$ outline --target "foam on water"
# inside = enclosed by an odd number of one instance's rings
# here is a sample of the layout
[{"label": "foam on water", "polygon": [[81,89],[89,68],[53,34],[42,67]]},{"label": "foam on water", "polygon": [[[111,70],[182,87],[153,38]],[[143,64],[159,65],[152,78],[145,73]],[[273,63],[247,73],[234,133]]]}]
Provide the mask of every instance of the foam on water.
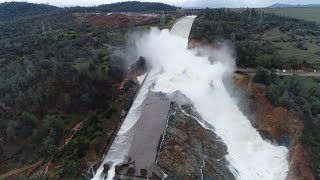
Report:
[{"label": "foam on water", "polygon": [[[108,179],[112,179],[115,173],[114,169],[115,165],[122,162],[130,149],[134,128],[132,128],[140,116],[143,107],[141,106],[150,88],[153,87],[151,91],[170,93],[177,91],[181,92],[189,98],[197,110],[205,121],[215,127],[215,131],[222,139],[228,148],[228,153],[227,158],[230,163],[230,169],[240,180],[285,180],[288,170],[288,163],[286,159],[288,151],[285,147],[273,145],[263,140],[259,134],[252,126],[249,121],[242,113],[237,106],[235,102],[228,93],[222,79],[233,73],[234,65],[234,59],[231,55],[229,49],[225,46],[218,50],[212,50],[208,53],[214,57],[215,62],[212,65],[208,60],[208,56],[198,56],[197,52],[187,49],[188,38],[194,17],[186,17],[178,21],[172,29],[171,35],[167,29],[161,31],[154,29],[149,33],[144,35],[136,42],[138,54],[145,57],[149,61],[151,61],[153,67],[137,96],[123,124],[120,129],[116,138],[93,179],[102,179],[103,164],[112,161],[113,165],[108,174]],[[154,87],[151,85],[155,82]],[[235,168],[237,172],[233,171]]]},{"label": "foam on water", "polygon": [[[224,46],[216,50],[211,50],[207,53],[214,57],[215,62],[213,64],[208,61],[208,56],[198,56],[196,51],[186,49],[186,36],[180,36],[172,35],[177,33],[170,34],[168,30],[161,31],[154,29],[149,34],[145,35],[137,41],[138,54],[145,57],[147,60],[152,62],[153,67],[162,67],[162,73],[157,76],[155,85],[152,90],[156,92],[172,93],[176,91],[180,91],[190,99],[198,112],[199,112],[205,121],[215,127],[215,131],[222,139],[228,148],[228,154],[226,157],[230,164],[230,170],[236,169],[236,173],[237,179],[250,180],[282,180],[286,179],[288,168],[288,162],[286,158],[289,149],[282,146],[277,146],[263,140],[258,132],[254,129],[249,121],[238,108],[233,98],[229,95],[223,82],[223,78],[227,77],[231,78],[235,66],[234,60],[228,47]],[[179,32],[183,32],[184,27],[190,30],[186,24],[192,24],[193,19],[189,17],[181,20],[182,23],[176,23],[181,27],[174,27],[173,30],[178,29]]]}]

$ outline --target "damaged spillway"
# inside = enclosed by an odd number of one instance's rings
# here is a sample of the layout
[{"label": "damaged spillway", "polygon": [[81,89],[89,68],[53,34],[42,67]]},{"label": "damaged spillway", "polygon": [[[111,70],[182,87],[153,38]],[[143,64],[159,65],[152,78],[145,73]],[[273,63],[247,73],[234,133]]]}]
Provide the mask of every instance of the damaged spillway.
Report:
[{"label": "damaged spillway", "polygon": [[165,127],[165,123],[170,105],[170,101],[163,98],[158,94],[150,91],[150,86],[154,83],[155,79],[159,73],[158,71],[151,69],[144,77],[143,83],[120,129],[104,159],[97,171],[93,179],[101,180],[108,179],[112,179],[116,176],[122,175],[124,176],[133,176],[152,177],[154,173],[162,179],[163,174],[154,164],[157,153],[157,146],[162,133],[163,133]]},{"label": "damaged spillway", "polygon": [[[266,180],[285,180],[288,170],[288,163],[286,158],[288,151],[285,147],[277,146],[263,140],[258,132],[252,126],[249,121],[242,113],[237,106],[234,98],[228,93],[224,80],[231,79],[235,68],[234,59],[231,52],[227,46],[223,45],[217,49],[211,49],[191,50],[187,49],[188,36],[195,17],[185,17],[178,21],[170,32],[166,30],[152,30],[138,39],[136,43],[138,55],[144,57],[151,63],[153,67],[146,76],[141,88],[128,114],[103,162],[97,171],[94,179],[100,179],[116,177],[120,178],[135,177],[153,179],[161,179],[165,176],[155,163],[162,135],[165,131],[168,112],[172,106],[171,101],[176,100],[173,94],[182,94],[192,106],[199,115],[199,118],[195,118],[181,109],[180,117],[188,117],[199,122],[204,129],[214,132],[214,136],[222,142],[219,146],[226,149],[226,153],[220,153],[218,161],[224,161],[221,165],[224,173],[230,179],[253,180],[259,179]],[[204,158],[200,163],[202,176],[198,179],[209,179],[215,175],[203,176]],[[104,164],[108,164],[108,172],[104,171]],[[210,152],[205,155],[210,157]],[[200,136],[205,139],[208,136]]]},{"label": "damaged spillway", "polygon": [[[153,67],[143,78],[142,86],[140,89],[117,135],[99,168],[98,169],[93,179],[112,179],[121,176],[121,178],[136,177],[161,179],[164,178],[164,173],[160,170],[156,164],[156,159],[163,132],[164,132],[170,106],[170,102],[163,94],[150,91],[151,87],[154,83],[156,79],[162,71],[162,67]],[[172,33],[183,38],[186,47],[187,45],[187,41],[194,17],[185,17],[176,23],[176,24],[173,28]]]}]

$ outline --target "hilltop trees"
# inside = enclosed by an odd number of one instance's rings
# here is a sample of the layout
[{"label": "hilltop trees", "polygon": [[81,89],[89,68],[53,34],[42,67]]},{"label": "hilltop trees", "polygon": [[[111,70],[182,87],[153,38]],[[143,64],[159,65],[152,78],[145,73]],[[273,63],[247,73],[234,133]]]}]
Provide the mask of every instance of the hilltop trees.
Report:
[{"label": "hilltop trees", "polygon": [[[199,12],[198,17],[196,18],[192,27],[190,37],[210,43],[215,43],[227,40],[231,40],[235,45],[237,56],[237,65],[241,67],[254,67],[261,66],[269,68],[282,68],[284,64],[289,61],[288,57],[284,57],[283,53],[279,53],[281,46],[285,46],[280,41],[284,42],[289,41],[295,44],[295,48],[302,50],[309,50],[305,42],[298,39],[301,36],[320,37],[320,25],[315,23],[277,15],[265,13],[261,13],[261,10],[249,9],[239,11],[227,9],[206,9]],[[282,37],[276,40],[270,39],[270,37],[263,37],[264,33],[278,28],[284,35],[290,36],[290,39]],[[300,66],[305,59],[300,58],[299,60]],[[293,65],[292,68],[298,68]],[[287,54],[290,58],[291,54]]]},{"label": "hilltop trees", "polygon": [[279,106],[283,106],[288,108],[299,115],[304,121],[304,128],[303,133],[301,136],[301,141],[308,151],[311,157],[310,158],[317,173],[320,169],[320,157],[318,152],[320,147],[320,135],[319,131],[320,125],[320,121],[319,117],[320,113],[320,85],[319,80],[310,78],[301,77],[294,75],[296,76],[285,77],[281,78],[276,76],[271,77],[271,82],[267,89],[267,96],[275,105]]},{"label": "hilltop trees", "polygon": [[0,22],[11,21],[17,18],[25,16],[37,15],[43,13],[47,13],[54,10],[59,9],[56,7],[44,4],[36,4],[21,2],[3,2],[5,3],[0,3]]},{"label": "hilltop trees", "polygon": [[7,125],[6,132],[6,134],[9,138],[14,139],[15,139],[15,136],[16,138],[18,131],[17,133],[18,123],[16,121],[12,120],[10,120]]},{"label": "hilltop trees", "polygon": [[263,69],[259,68],[256,74],[253,79],[253,81],[259,83],[267,85],[269,85],[271,80],[270,76],[268,71]]},{"label": "hilltop trees", "polygon": [[136,1],[130,1],[126,2],[123,2],[108,4],[98,6],[96,9],[100,11],[107,12],[135,12],[154,11],[176,11],[177,7],[161,3],[142,2]]}]

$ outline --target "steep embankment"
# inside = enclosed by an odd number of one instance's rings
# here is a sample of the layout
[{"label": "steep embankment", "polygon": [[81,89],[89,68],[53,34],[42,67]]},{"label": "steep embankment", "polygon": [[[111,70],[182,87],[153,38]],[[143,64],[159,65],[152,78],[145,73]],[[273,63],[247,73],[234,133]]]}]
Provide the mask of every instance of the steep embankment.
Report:
[{"label": "steep embankment", "polygon": [[253,126],[258,130],[261,135],[277,144],[285,145],[289,150],[288,160],[290,165],[289,173],[287,179],[289,180],[304,179],[311,180],[315,179],[308,154],[302,145],[299,139],[300,136],[304,127],[302,120],[297,117],[294,113],[283,107],[276,107],[266,98],[266,90],[263,85],[255,84],[251,82],[250,76],[239,74],[235,74],[235,84],[238,89],[237,90],[242,96],[239,102],[239,107],[241,107],[243,112],[248,116]]}]

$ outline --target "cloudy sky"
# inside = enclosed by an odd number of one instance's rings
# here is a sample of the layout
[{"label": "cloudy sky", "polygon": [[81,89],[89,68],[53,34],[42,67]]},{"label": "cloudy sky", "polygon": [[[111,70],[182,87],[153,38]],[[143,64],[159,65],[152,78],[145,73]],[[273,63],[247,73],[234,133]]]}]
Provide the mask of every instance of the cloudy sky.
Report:
[{"label": "cloudy sky", "polygon": [[[142,1],[146,1],[161,2],[170,4],[182,7],[265,7],[275,3],[298,4],[319,4],[320,2],[319,0],[139,0]],[[60,6],[77,6],[75,5],[84,6],[91,6],[96,5],[114,3],[112,2],[127,1],[125,0],[23,0],[26,1],[36,3],[47,3],[51,5]],[[11,1],[9,0],[0,0],[0,2]]]}]

